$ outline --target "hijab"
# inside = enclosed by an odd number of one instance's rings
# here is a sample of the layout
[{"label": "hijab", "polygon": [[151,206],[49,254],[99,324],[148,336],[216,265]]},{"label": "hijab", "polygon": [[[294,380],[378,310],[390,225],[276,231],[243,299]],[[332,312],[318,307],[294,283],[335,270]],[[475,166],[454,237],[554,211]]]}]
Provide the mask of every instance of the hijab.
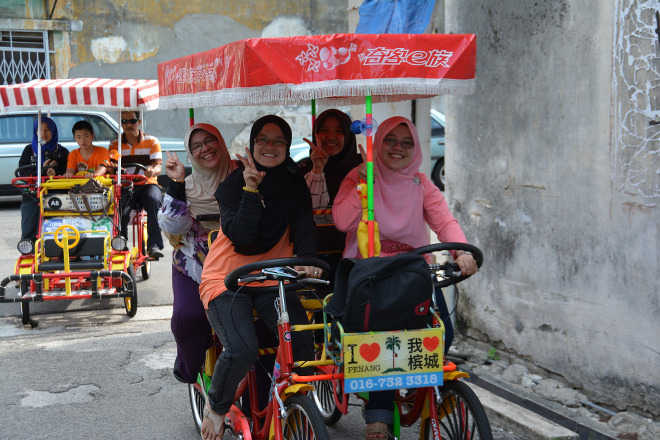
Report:
[{"label": "hijab", "polygon": [[[185,185],[186,199],[189,203],[189,212],[193,218],[199,215],[217,215],[219,221],[205,221],[199,222],[209,230],[216,230],[220,227],[219,222],[220,210],[214,194],[220,184],[237,166],[236,162],[231,159],[224,140],[218,129],[213,124],[199,123],[192,126],[186,133],[184,137],[184,143],[188,157],[192,165],[192,173],[185,178]],[[206,132],[217,139],[219,144],[218,153],[220,157],[220,162],[216,168],[207,168],[194,158],[190,150],[190,138],[198,129]]]},{"label": "hijab", "polygon": [[337,109],[328,109],[321,113],[317,118],[314,124],[312,141],[317,146],[317,134],[320,130],[323,123],[328,117],[334,117],[338,119],[344,132],[344,142],[343,149],[336,155],[329,157],[324,170],[325,180],[331,203],[333,201],[344,178],[350,170],[359,165],[362,161],[361,157],[357,150],[357,146],[355,134],[351,130],[351,121],[349,116],[345,113]]},{"label": "hijab", "polygon": [[[40,121],[46,123],[50,129],[52,137],[48,142],[41,146],[42,149],[41,164],[42,166],[46,159],[44,153],[47,152],[52,153],[57,150],[58,144],[58,132],[56,124],[51,118],[42,116]],[[38,153],[41,139],[40,140],[38,131],[39,127],[39,119],[36,119],[33,128],[33,136],[31,144],[34,155],[38,157]]]},{"label": "hijab", "polygon": [[[405,243],[415,248],[428,244],[428,234],[420,234],[419,231],[426,230],[426,223],[423,210],[424,198],[424,190],[420,179],[417,175],[418,169],[423,160],[421,148],[415,125],[409,119],[397,116],[386,119],[378,127],[374,141],[374,160],[378,168],[378,175],[374,180],[374,210],[379,227],[381,238],[393,240]],[[380,152],[383,146],[383,141],[390,131],[401,124],[405,124],[409,129],[414,142],[413,157],[412,161],[404,168],[396,171],[388,169],[380,158]],[[421,236],[426,236],[426,240],[421,240]]]},{"label": "hijab", "polygon": [[[311,199],[306,183],[295,162],[290,158],[289,153],[292,137],[291,128],[285,120],[275,115],[266,115],[255,122],[251,130],[249,141],[250,151],[254,155],[254,141],[265,125],[272,123],[277,125],[282,131],[286,140],[287,156],[283,163],[271,168],[266,168],[255,160],[255,165],[258,170],[266,173],[258,188],[264,204],[257,228],[257,236],[254,242],[248,245],[233,245],[236,252],[245,255],[257,255],[269,251],[274,245],[278,243],[286,231],[290,227],[290,241],[294,242],[296,230],[300,224],[301,216],[295,214],[301,209],[307,209],[311,215]],[[216,197],[220,205],[237,211],[243,196],[245,181],[243,177],[243,168],[239,168],[230,174],[225,181],[220,184],[216,193]]]}]

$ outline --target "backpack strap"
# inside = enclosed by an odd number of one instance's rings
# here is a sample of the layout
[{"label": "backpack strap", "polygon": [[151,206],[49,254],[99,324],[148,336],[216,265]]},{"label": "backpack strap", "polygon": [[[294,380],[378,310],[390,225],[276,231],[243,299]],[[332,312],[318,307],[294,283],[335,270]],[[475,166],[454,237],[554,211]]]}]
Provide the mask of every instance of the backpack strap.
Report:
[{"label": "backpack strap", "polygon": [[333,316],[340,316],[344,313],[346,306],[346,302],[348,294],[348,282],[351,271],[354,267],[358,259],[344,258],[339,263],[335,274],[334,291],[333,295],[323,311]]}]

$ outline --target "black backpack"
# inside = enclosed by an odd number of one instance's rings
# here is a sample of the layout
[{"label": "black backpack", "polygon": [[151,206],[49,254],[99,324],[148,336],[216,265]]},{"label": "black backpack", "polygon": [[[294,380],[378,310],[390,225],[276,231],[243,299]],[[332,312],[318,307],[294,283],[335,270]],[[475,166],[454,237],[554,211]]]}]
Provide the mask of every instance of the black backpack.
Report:
[{"label": "black backpack", "polygon": [[427,261],[420,255],[409,253],[403,253],[390,257],[375,257],[364,259],[341,259],[336,272],[334,294],[324,311],[340,322],[346,332],[384,331],[422,328],[426,327],[434,289],[432,278]]}]

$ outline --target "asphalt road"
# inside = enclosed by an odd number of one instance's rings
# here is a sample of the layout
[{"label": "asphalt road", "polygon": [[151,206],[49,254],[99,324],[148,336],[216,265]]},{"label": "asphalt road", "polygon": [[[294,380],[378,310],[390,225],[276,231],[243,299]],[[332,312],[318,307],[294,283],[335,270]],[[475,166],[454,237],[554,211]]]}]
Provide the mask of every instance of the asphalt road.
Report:
[{"label": "asphalt road", "polygon": [[[169,326],[171,311],[171,258],[167,256],[153,265],[150,279],[143,282],[138,274],[138,311],[134,318],[127,318],[121,301],[57,301],[32,305],[31,311],[40,324],[35,328],[21,325],[18,304],[0,304],[0,439],[199,439],[193,423],[186,386],[176,381],[172,374],[175,345]],[[20,236],[20,205],[0,202],[0,279],[12,274],[18,252],[15,247]],[[361,438],[364,427],[359,407],[352,407],[336,426],[329,429],[331,439],[338,440]],[[515,435],[495,427],[495,440],[518,439]],[[411,427],[402,431],[402,438],[417,438],[418,427]]]}]

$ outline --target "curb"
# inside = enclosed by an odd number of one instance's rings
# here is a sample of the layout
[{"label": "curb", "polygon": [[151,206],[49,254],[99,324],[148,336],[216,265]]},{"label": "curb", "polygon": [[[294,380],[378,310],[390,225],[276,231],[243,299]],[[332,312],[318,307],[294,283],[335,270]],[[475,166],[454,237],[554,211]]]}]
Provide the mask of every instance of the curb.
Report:
[{"label": "curb", "polygon": [[475,392],[479,398],[487,412],[489,419],[496,421],[505,427],[530,439],[550,440],[561,439],[600,440],[616,440],[616,434],[607,433],[587,419],[579,420],[572,417],[550,402],[545,402],[541,399],[524,396],[494,378],[487,376],[480,376],[470,373],[470,378],[466,381]]},{"label": "curb", "polygon": [[473,383],[468,383],[477,396],[484,407],[490,422],[495,423],[529,440],[578,440],[580,435],[512,402],[500,397]]}]

